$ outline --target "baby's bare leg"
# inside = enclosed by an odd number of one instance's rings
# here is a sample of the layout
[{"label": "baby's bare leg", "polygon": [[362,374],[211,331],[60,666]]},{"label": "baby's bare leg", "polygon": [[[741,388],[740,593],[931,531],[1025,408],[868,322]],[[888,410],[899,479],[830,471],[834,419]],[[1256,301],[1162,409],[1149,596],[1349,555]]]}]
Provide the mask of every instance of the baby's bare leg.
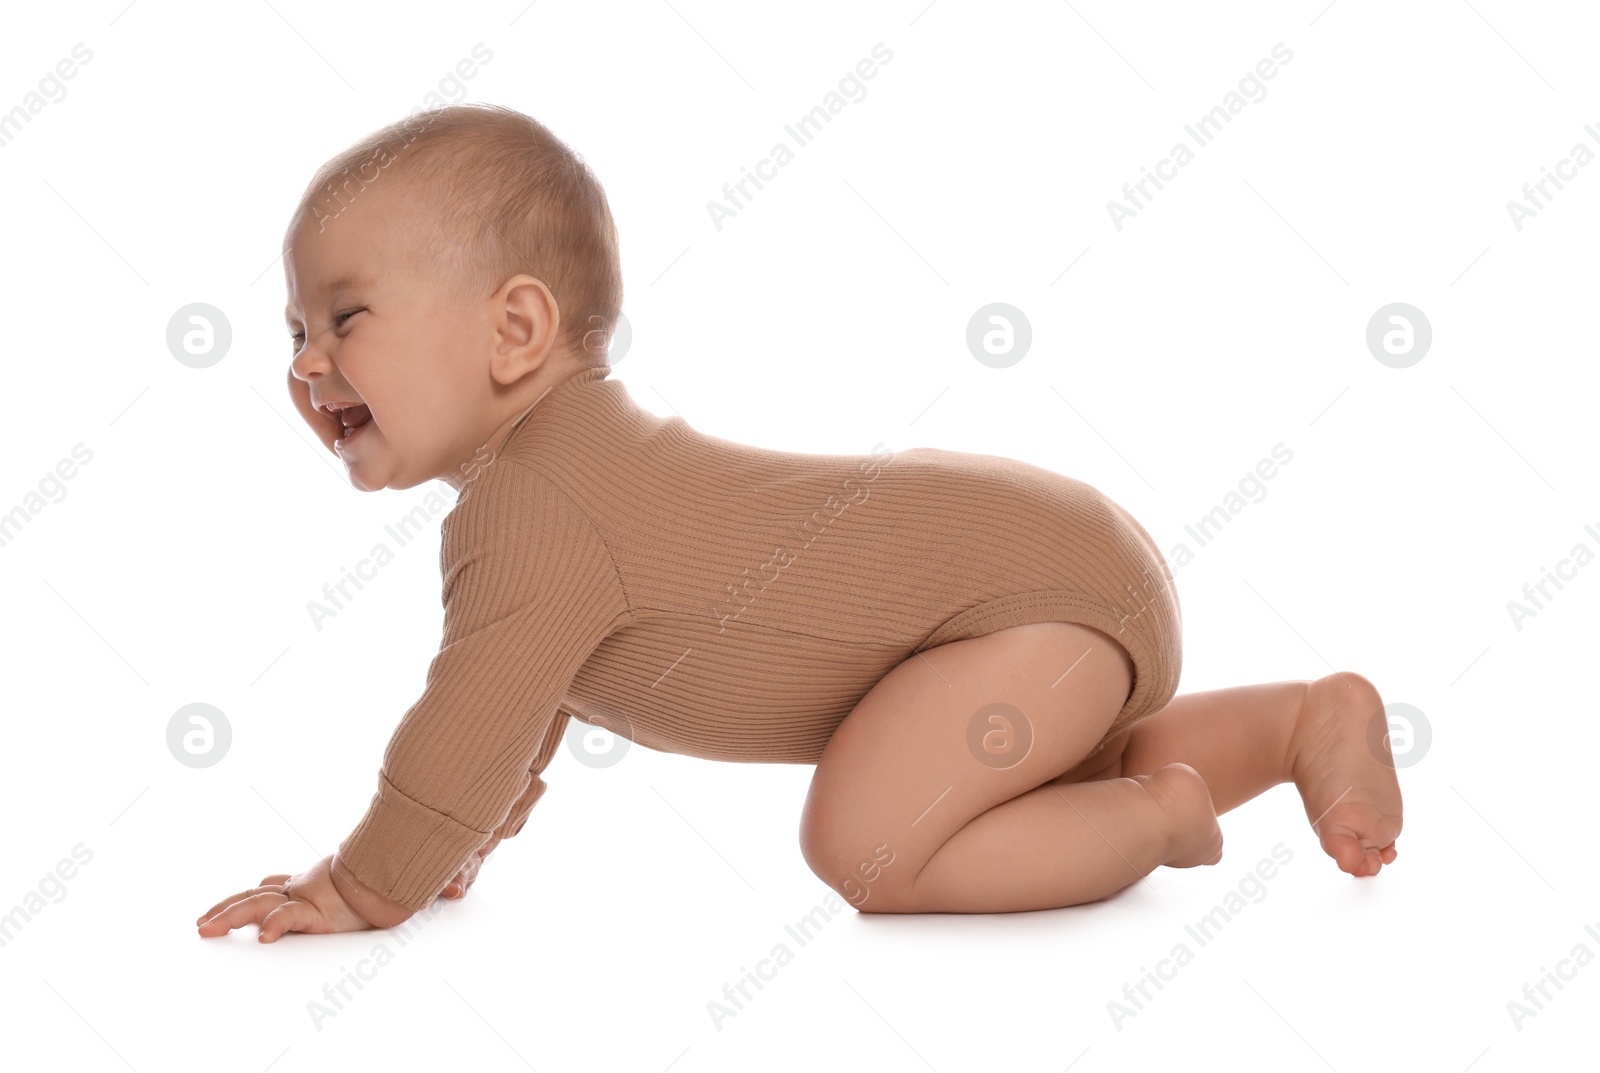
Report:
[{"label": "baby's bare leg", "polygon": [[1105,634],[1082,626],[1052,622],[1020,626],[945,645],[912,657],[885,676],[840,725],[818,762],[802,820],[802,852],[815,872],[859,910],[870,912],[1003,912],[1060,907],[1099,899],[1137,881],[1157,866],[1209,863],[1220,855],[1221,837],[1203,780],[1181,762],[1146,775],[1070,785],[1049,784],[1051,779],[1076,765],[1103,735],[1129,693],[1132,665],[1123,647]]},{"label": "baby's bare leg", "polygon": [[1284,681],[1181,694],[1124,733],[1124,742],[1110,741],[1104,753],[1113,755],[1121,744],[1120,769],[1113,763],[1108,777],[1147,774],[1178,760],[1195,768],[1207,783],[1217,814],[1226,813],[1274,786],[1291,780],[1289,746],[1309,681]]}]

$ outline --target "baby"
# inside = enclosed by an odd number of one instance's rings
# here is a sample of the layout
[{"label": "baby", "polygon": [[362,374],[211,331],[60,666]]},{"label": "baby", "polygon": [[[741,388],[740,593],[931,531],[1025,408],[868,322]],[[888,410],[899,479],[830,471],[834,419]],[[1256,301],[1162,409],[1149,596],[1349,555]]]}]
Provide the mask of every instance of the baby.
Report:
[{"label": "baby", "polygon": [[1351,876],[1370,876],[1395,859],[1402,809],[1381,696],[1357,673],[1177,695],[1182,619],[1171,571],[1144,527],[1094,486],[1017,460],[927,448],[813,456],[736,444],[642,409],[611,372],[606,351],[623,300],[618,241],[605,194],[587,166],[540,123],[507,108],[462,104],[423,114],[378,131],[325,165],[307,188],[285,238],[290,393],[300,414],[363,491],[445,481],[459,494],[441,529],[444,629],[423,690],[390,739],[368,811],[329,858],[222,899],[197,920],[202,937],[257,923],[260,937],[392,927],[442,896],[462,897],[497,844],[522,830],[571,717],[652,748],[718,760],[816,764],[799,827],[806,864],[847,903],[863,913],[1011,912],[1075,905],[1107,897],[1157,868],[1216,864],[1223,848],[1217,816],[1282,782],[1294,782],[1323,849]]}]

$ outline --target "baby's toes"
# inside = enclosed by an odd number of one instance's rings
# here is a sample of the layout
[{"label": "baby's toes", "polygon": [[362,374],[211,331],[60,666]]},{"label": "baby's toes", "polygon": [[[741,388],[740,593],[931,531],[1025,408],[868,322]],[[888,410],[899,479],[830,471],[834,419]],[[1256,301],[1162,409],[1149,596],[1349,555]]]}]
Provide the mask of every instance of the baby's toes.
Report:
[{"label": "baby's toes", "polygon": [[1366,860],[1366,851],[1358,839],[1346,833],[1335,831],[1328,831],[1323,834],[1320,840],[1324,850],[1335,862],[1341,871],[1354,875],[1360,875]]},{"label": "baby's toes", "polygon": [[1380,848],[1366,844],[1360,837],[1347,832],[1329,832],[1322,840],[1323,847],[1341,870],[1356,877],[1376,876],[1383,864],[1392,862],[1397,853],[1392,846]]}]

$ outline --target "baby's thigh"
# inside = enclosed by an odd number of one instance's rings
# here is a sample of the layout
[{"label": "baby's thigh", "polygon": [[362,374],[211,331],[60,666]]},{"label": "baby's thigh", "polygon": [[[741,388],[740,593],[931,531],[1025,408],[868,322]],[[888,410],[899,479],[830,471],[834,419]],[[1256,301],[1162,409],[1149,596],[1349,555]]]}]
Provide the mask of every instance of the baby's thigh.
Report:
[{"label": "baby's thigh", "polygon": [[1133,665],[1125,649],[1106,633],[1074,623],[1044,622],[1007,628],[912,655],[878,682],[840,724],[819,758],[801,817],[801,852],[816,875],[858,907],[877,891],[908,886],[937,849],[972,818],[1075,768],[1102,738],[1129,695]]}]

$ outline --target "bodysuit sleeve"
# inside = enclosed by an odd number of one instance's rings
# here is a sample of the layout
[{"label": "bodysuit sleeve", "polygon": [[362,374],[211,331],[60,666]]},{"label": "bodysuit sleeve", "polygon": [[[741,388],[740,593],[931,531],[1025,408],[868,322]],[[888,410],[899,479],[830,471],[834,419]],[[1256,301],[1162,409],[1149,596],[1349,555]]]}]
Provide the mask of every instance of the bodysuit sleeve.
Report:
[{"label": "bodysuit sleeve", "polygon": [[565,711],[558,711],[546,731],[543,742],[529,767],[529,782],[520,797],[513,804],[506,818],[492,834],[504,839],[512,838],[520,832],[533,808],[547,787],[542,775],[564,738],[570,715]]},{"label": "bodysuit sleeve", "polygon": [[579,507],[544,476],[515,461],[503,460],[482,469],[442,524],[440,551],[444,621],[440,650],[430,663],[424,690],[399,723],[385,751],[375,793],[363,818],[337,849],[340,860],[367,886],[414,911],[426,908],[492,833],[515,834],[545,787],[540,774],[553,756],[566,715],[557,710],[568,685],[596,645],[630,618],[626,597],[612,558],[599,532]]}]

